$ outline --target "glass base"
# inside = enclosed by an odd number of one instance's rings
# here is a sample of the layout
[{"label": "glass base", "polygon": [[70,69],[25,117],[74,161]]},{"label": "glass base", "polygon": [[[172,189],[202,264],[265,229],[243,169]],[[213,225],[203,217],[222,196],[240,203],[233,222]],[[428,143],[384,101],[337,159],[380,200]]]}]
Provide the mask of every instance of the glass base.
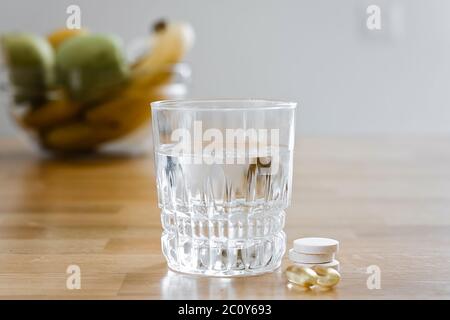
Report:
[{"label": "glass base", "polygon": [[266,235],[262,237],[243,239],[223,239],[225,238],[210,240],[194,239],[191,237],[182,237],[177,233],[164,232],[162,238],[162,250],[167,261],[169,268],[175,271],[183,273],[199,275],[220,277],[243,276],[259,275],[260,274],[274,271],[281,265],[281,261],[286,249],[286,237],[283,231],[278,232]]},{"label": "glass base", "polygon": [[211,277],[243,277],[256,276],[276,271],[281,265],[281,259],[278,264],[273,266],[269,266],[264,268],[248,270],[230,270],[222,272],[223,271],[207,270],[199,270],[188,268],[180,268],[179,266],[168,263],[168,267],[173,271],[185,274],[192,275]]}]

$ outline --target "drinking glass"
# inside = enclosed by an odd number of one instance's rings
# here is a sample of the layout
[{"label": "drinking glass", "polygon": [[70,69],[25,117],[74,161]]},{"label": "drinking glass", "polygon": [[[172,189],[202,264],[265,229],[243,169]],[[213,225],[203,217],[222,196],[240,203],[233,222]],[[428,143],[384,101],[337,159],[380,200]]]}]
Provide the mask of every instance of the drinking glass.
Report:
[{"label": "drinking glass", "polygon": [[176,101],[152,102],[152,117],[158,199],[163,230],[161,241],[163,253],[170,268],[180,272],[213,276],[227,276],[252,275],[272,271],[279,267],[286,248],[284,231],[285,211],[290,203],[292,180],[292,161],[295,133],[295,115],[296,103],[264,100],[204,100]]}]

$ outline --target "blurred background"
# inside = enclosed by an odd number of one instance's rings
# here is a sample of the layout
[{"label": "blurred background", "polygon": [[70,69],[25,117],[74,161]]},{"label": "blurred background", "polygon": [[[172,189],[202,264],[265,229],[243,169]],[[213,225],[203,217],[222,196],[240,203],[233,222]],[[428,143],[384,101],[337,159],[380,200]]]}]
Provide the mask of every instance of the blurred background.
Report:
[{"label": "blurred background", "polygon": [[[17,0],[0,2],[0,33],[12,31],[32,31],[45,35],[57,28],[63,27],[67,18],[66,9],[70,4],[80,5],[82,26],[94,31],[118,33],[127,42],[136,36],[144,35],[151,23],[162,17],[190,22],[196,31],[196,43],[186,60],[191,64],[192,78],[189,94],[191,98],[252,97],[299,101],[298,130],[306,134],[331,134],[336,135],[390,133],[405,134],[450,133],[450,89],[450,2],[445,0],[343,0],[339,1],[327,0],[306,1],[292,0],[269,1],[251,0],[208,1],[204,0],[134,0],[130,1],[114,0],[69,0],[46,0],[36,1]],[[381,7],[381,30],[369,31],[366,26],[366,9],[371,3]],[[0,136],[14,136],[14,130],[9,121],[6,108],[0,108]]]}]

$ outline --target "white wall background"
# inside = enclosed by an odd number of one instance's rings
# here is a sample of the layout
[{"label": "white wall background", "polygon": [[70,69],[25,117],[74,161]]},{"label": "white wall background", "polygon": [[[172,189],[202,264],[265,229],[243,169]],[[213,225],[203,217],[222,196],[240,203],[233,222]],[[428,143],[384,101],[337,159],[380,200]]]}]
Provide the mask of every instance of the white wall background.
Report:
[{"label": "white wall background", "polygon": [[[0,32],[19,30],[32,31],[45,34],[65,24],[66,8],[69,4],[78,4],[82,10],[82,24],[93,31],[118,33],[127,41],[148,31],[149,23],[161,17],[192,22],[197,34],[197,44],[188,58],[193,68],[193,80],[190,97],[200,98],[213,97],[254,97],[296,100],[300,103],[298,126],[301,132],[311,134],[422,133],[450,133],[450,0],[270,0],[188,0],[43,0],[37,1],[15,0],[0,2]],[[370,4],[378,4],[382,10],[382,31],[370,32],[365,29],[366,7]],[[0,135],[13,134],[9,125],[4,105],[0,105]]]}]

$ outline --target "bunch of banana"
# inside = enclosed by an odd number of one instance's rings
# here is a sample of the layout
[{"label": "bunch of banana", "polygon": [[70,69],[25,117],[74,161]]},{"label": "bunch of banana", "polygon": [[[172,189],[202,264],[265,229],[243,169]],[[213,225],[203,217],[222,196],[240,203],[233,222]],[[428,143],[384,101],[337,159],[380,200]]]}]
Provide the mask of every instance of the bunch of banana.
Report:
[{"label": "bunch of banana", "polygon": [[[23,40],[18,46],[13,34],[7,37],[2,42],[7,64],[10,68],[10,79],[14,87],[28,89],[20,91],[28,93],[21,101],[28,101],[28,107],[21,121],[22,126],[37,132],[41,145],[50,150],[63,151],[83,151],[94,150],[104,143],[111,142],[128,134],[150,121],[150,102],[165,99],[162,88],[172,80],[173,74],[171,67],[182,59],[193,43],[193,31],[189,25],[180,23],[167,23],[162,21],[155,24],[151,39],[151,50],[140,57],[131,66],[126,63],[117,37],[106,35],[92,34],[85,30],[59,30],[50,35],[46,41],[35,36],[29,35],[20,37],[33,39],[32,45]],[[39,76],[29,84],[20,75],[20,68],[25,65],[33,67],[38,66],[45,71],[37,72]],[[17,58],[17,51],[23,54],[30,51],[30,46],[34,51],[33,57],[46,57],[30,64],[29,59]],[[39,91],[43,99],[37,100],[31,93]]]}]

